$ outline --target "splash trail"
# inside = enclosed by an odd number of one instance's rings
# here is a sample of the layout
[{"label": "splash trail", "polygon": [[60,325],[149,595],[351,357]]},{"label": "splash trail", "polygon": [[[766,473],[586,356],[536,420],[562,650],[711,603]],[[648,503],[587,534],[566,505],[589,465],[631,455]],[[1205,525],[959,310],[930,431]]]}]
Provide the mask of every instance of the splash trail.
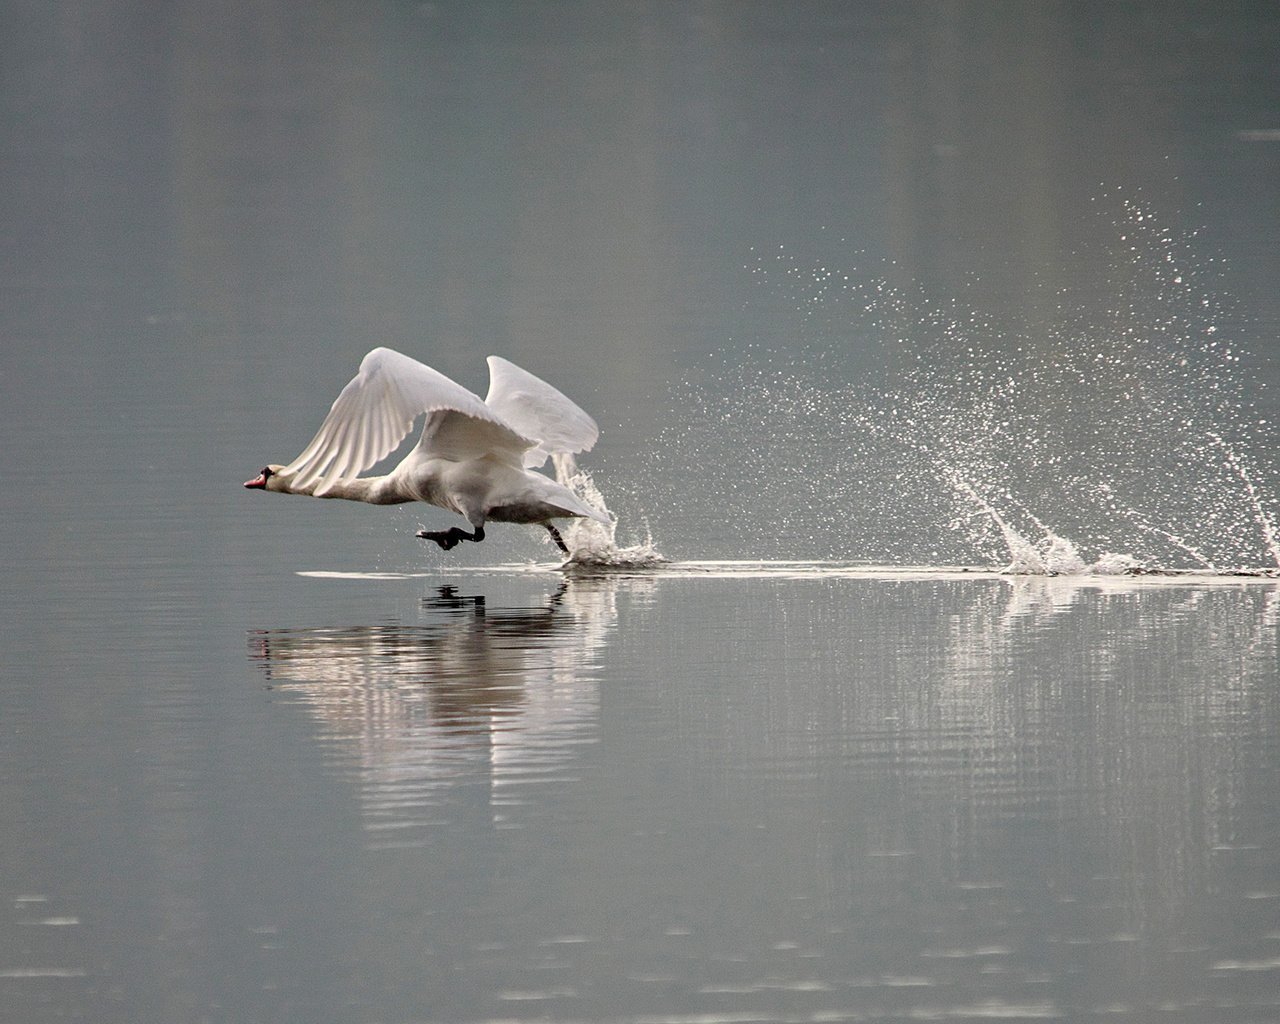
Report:
[{"label": "splash trail", "polygon": [[[1052,294],[1051,314],[1034,319],[983,312],[958,298],[938,299],[915,285],[892,284],[887,274],[835,271],[824,263],[808,264],[788,250],[756,253],[750,265],[762,341],[746,360],[710,369],[682,390],[644,476],[646,506],[664,528],[706,520],[735,524],[722,550],[690,552],[691,557],[861,559],[882,565],[975,565],[1031,574],[1173,571],[1224,572],[1280,568],[1278,441],[1274,423],[1261,413],[1258,365],[1245,350],[1248,322],[1224,297],[1213,262],[1197,259],[1194,234],[1178,235],[1135,199],[1116,194],[1108,219],[1109,249],[1098,258],[1102,285],[1086,295],[1064,289]],[[673,452],[688,460],[683,473],[672,470]]]}]

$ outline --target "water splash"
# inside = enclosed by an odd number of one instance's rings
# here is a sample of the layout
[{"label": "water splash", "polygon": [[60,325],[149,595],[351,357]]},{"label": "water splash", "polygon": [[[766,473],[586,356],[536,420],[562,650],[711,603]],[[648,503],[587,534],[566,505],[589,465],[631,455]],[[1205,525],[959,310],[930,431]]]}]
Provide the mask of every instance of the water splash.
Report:
[{"label": "water splash", "polygon": [[669,560],[656,549],[647,521],[643,538],[631,546],[618,547],[616,537],[619,522],[616,515],[609,510],[605,498],[589,472],[578,468],[572,455],[556,453],[552,456],[557,481],[571,490],[589,506],[605,514],[609,520],[608,524],[585,518],[573,519],[561,533],[570,552],[564,567],[591,570],[656,568]]},{"label": "water splash", "polygon": [[1043,575],[1076,574],[1087,571],[1088,567],[1071,541],[1056,534],[1035,515],[1023,507],[1023,512],[1044,535],[1039,541],[1033,542],[1011,526],[1005,517],[976,491],[973,486],[952,468],[943,466],[940,471],[949,484],[960,494],[971,501],[987,516],[1000,532],[1012,560],[1003,571],[1010,574]]},{"label": "water splash", "polygon": [[1104,484],[1084,484],[1106,504],[1113,515],[1128,522],[1141,531],[1166,541],[1180,551],[1190,556],[1194,562],[1211,573],[1218,571],[1212,562],[1199,550],[1186,542],[1183,538],[1149,522],[1143,514],[1119,501],[1110,485]]},{"label": "water splash", "polygon": [[[758,254],[752,273],[762,334],[774,347],[756,346],[745,362],[716,368],[680,393],[646,479],[648,506],[692,537],[702,521],[732,522],[734,550],[700,550],[697,555],[788,557],[858,558],[901,564],[1003,564],[1018,573],[1108,573],[1191,569],[1210,572],[1280,567],[1280,542],[1276,522],[1280,437],[1257,410],[1253,379],[1239,339],[1243,320],[1221,296],[1214,273],[1195,257],[1194,235],[1176,235],[1138,202],[1112,196],[1109,251],[1087,261],[1102,268],[1098,288],[1052,292],[1035,320],[984,313],[958,298],[939,300],[917,285],[891,284],[889,273],[837,273],[827,264],[806,265],[790,251]],[[672,451],[692,461],[685,475],[672,474]]]},{"label": "water splash", "polygon": [[1005,571],[1023,574],[1044,574],[1049,571],[1039,548],[1011,526],[995,507],[980,496],[970,483],[948,466],[940,468],[942,475],[958,493],[972,501],[982,513],[986,515],[1001,533],[1012,560]]},{"label": "water splash", "polygon": [[1280,567],[1280,543],[1277,539],[1277,532],[1274,518],[1262,503],[1252,478],[1230,445],[1217,433],[1210,431],[1207,436],[1220,449],[1227,464],[1244,486],[1253,515],[1254,521],[1259,528],[1267,551],[1277,567]]}]

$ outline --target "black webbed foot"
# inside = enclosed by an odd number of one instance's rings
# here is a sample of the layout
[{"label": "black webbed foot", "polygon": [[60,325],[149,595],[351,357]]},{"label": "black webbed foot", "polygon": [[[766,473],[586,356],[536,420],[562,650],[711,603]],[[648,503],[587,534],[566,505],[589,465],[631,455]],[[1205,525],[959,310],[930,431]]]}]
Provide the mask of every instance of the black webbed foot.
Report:
[{"label": "black webbed foot", "polygon": [[446,531],[420,531],[415,535],[422,539],[433,541],[446,551],[450,550],[464,540],[479,542],[484,539],[484,531],[482,527],[476,527],[474,533],[468,533],[457,527],[453,527]]},{"label": "black webbed foot", "polygon": [[439,545],[442,550],[450,550],[459,543],[459,539],[452,535],[454,531],[441,531],[431,532],[425,531],[419,532],[418,537],[432,541]]}]

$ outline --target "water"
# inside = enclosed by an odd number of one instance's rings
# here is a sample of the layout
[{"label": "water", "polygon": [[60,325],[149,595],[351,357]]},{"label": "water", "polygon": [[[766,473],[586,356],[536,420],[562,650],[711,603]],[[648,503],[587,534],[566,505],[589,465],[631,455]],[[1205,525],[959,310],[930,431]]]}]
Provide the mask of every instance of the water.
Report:
[{"label": "water", "polygon": [[[665,1022],[1120,1019],[1217,1023],[1280,1020],[1280,587],[1277,568],[1277,160],[1271,68],[1280,26],[1270,5],[774,5],[590,7],[463,4],[294,8],[260,2],[181,9],[4,4],[0,351],[0,1021]],[[601,442],[565,477],[616,516],[612,528],[575,524],[569,566],[539,530],[507,526],[445,555],[413,534],[454,524],[439,509],[370,507],[246,492],[241,480],[300,451],[367,350],[381,343],[419,357],[483,394],[485,355],[501,353],[560,387],[601,422]]]},{"label": "water", "polygon": [[1280,598],[1275,582],[1033,578],[721,566],[680,573],[566,579],[548,569],[372,580],[295,577],[293,602],[245,616],[256,628],[224,631],[181,668],[98,680],[91,702],[59,700],[55,681],[10,697],[7,779],[38,763],[40,785],[24,785],[23,819],[44,822],[10,879],[3,981],[13,1019],[54,1018],[80,1006],[99,1019],[653,1019],[778,1020],[908,1016],[1066,1018],[1162,1011],[1176,1019],[1264,1019],[1274,1011],[1277,941],[1273,786],[1277,765],[1276,645]]}]

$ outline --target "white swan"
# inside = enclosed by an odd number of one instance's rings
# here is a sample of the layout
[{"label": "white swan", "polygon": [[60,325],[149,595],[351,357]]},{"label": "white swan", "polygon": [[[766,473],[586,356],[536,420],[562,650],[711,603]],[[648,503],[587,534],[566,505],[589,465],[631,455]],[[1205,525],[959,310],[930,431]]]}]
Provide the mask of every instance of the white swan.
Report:
[{"label": "white swan", "polygon": [[[485,401],[427,365],[381,346],[364,356],[357,376],[342,390],[313,440],[289,466],[269,465],[246,488],[386,504],[421,501],[462,514],[474,528],[473,534],[457,528],[416,534],[449,550],[463,540],[482,541],[487,520],[543,525],[563,552],[569,552],[551,519],[587,516],[607,524],[610,520],[558,482],[532,470],[543,465],[550,454],[570,454],[590,450],[599,432],[590,416],[551,385],[500,357],[489,356],[490,386]],[[395,450],[421,415],[427,415],[420,442],[390,473],[380,476],[358,476]]]}]

